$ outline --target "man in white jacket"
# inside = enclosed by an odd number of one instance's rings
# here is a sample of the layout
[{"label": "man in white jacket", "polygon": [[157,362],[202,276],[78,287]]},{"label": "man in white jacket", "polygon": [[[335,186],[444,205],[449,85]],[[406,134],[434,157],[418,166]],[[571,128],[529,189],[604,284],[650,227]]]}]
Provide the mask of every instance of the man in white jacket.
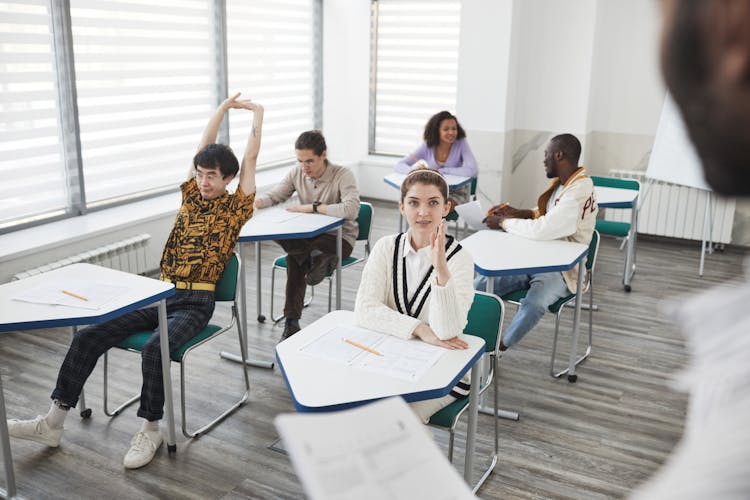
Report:
[{"label": "man in white jacket", "polygon": [[[589,245],[593,233],[598,208],[595,200],[593,183],[578,164],[581,152],[581,145],[577,138],[570,134],[561,134],[552,138],[544,152],[544,164],[547,177],[553,179],[552,184],[539,196],[537,208],[531,209],[519,209],[503,204],[493,207],[484,221],[490,229],[499,229],[531,239],[540,240],[562,239]],[[561,298],[575,291],[579,265],[568,271],[495,277],[494,292],[498,297],[520,289],[528,290],[517,313],[503,335],[500,349],[505,350],[519,341],[537,324],[549,306]],[[473,286],[479,290],[486,290],[486,277],[478,277]]]}]

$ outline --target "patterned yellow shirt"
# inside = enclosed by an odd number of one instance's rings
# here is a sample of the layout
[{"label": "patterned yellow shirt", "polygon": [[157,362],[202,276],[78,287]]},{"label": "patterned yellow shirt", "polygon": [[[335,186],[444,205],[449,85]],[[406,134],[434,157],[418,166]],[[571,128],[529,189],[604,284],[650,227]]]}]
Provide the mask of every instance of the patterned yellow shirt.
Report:
[{"label": "patterned yellow shirt", "polygon": [[163,277],[175,281],[214,283],[218,280],[237,242],[241,228],[252,217],[255,194],[246,195],[239,186],[234,194],[226,192],[219,198],[205,201],[202,197],[194,178],[181,185],[183,201],[172,230],[165,245],[161,261],[160,269]]}]

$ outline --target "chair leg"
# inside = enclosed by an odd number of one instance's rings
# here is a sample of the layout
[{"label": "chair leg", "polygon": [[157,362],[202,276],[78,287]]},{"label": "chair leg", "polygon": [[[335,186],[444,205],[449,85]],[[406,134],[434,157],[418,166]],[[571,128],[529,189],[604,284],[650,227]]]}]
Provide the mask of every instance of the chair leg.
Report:
[{"label": "chair leg", "polygon": [[331,276],[332,277],[328,277],[328,283],[329,287],[328,294],[328,312],[331,312],[332,308],[332,289],[333,279],[335,279]]},{"label": "chair leg", "polygon": [[108,396],[108,352],[105,352],[103,358],[103,410],[106,415],[110,417],[114,417],[118,415],[126,408],[136,402],[140,400],[140,393],[133,396],[113,410],[109,411]]},{"label": "chair leg", "polygon": [[449,430],[449,442],[448,455],[448,459],[452,464],[453,458],[454,447],[455,435],[455,430],[451,427]]},{"label": "chair leg", "polygon": [[195,438],[207,432],[235,411],[246,403],[249,397],[250,386],[246,360],[246,348],[240,322],[236,322],[240,348],[242,359],[241,367],[243,371],[245,389],[241,397],[223,412],[208,423],[193,431],[188,429],[186,401],[186,361],[191,351],[203,343],[197,344],[186,351],[183,356],[180,366],[181,417],[181,425],[183,435],[188,438]]},{"label": "chair leg", "polygon": [[[550,366],[550,373],[553,377],[558,378],[568,373],[569,369],[567,368],[559,372],[555,372],[555,365],[557,344],[559,328],[560,315],[563,309],[562,307],[556,316],[555,331],[553,343],[553,347]],[[589,331],[588,333],[589,339],[587,347],[583,355],[582,355],[575,361],[574,365],[577,366],[588,358],[592,350],[592,340],[593,308],[592,310],[593,300],[593,289],[591,289],[589,299]],[[592,287],[594,284],[590,282],[589,286]]]}]

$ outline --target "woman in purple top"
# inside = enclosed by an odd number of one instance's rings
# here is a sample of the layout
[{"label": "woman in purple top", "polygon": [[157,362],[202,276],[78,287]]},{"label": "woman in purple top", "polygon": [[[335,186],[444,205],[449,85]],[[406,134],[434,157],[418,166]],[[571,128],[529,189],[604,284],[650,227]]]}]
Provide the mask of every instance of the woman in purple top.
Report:
[{"label": "woman in purple top", "polygon": [[418,160],[424,160],[429,168],[438,170],[444,175],[454,175],[468,177],[477,177],[477,164],[466,140],[466,133],[459,123],[456,117],[447,111],[441,111],[430,118],[425,127],[423,136],[424,142],[415,152],[402,159],[395,167],[395,171],[405,174],[412,170]]},{"label": "woman in purple top", "polygon": [[[458,122],[457,118],[448,111],[441,111],[430,118],[425,127],[423,137],[424,141],[418,149],[398,162],[395,167],[395,171],[406,174],[415,168],[422,168],[426,167],[437,170],[444,175],[453,175],[477,178],[478,169],[476,160],[468,144],[465,131]],[[462,188],[451,193],[458,202],[468,201],[468,190]]]}]

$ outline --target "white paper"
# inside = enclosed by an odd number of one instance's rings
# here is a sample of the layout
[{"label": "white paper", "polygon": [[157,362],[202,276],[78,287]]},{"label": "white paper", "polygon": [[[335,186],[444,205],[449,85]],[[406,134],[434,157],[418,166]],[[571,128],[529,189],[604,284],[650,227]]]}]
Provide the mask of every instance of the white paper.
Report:
[{"label": "white paper", "polygon": [[276,208],[276,209],[269,210],[264,212],[261,212],[255,217],[267,222],[285,223],[298,217],[302,214],[298,212],[291,212],[284,209],[280,209]]},{"label": "white paper", "polygon": [[460,500],[476,498],[437,446],[416,416],[401,398],[390,398],[350,410],[321,414],[289,414],[276,417],[275,423],[306,493],[311,500],[411,500],[417,498]]},{"label": "white paper", "polygon": [[[381,374],[386,376],[409,381],[417,381],[436,363],[445,352],[443,348],[427,344],[416,339],[406,340],[354,326],[336,326],[300,348],[300,352],[325,360],[342,363],[367,371]],[[372,349],[380,354],[375,354],[346,342],[347,339]]]},{"label": "white paper", "polygon": [[[15,300],[33,303],[61,305],[92,310],[99,309],[111,301],[117,298],[127,291],[127,287],[69,278],[65,283],[54,279],[49,280],[14,297]],[[69,294],[76,294],[78,297]]]},{"label": "white paper", "polygon": [[470,202],[456,206],[455,209],[461,218],[463,220],[467,223],[469,227],[475,230],[487,229],[487,227],[483,221],[487,215],[482,209],[479,200],[475,200]]}]

